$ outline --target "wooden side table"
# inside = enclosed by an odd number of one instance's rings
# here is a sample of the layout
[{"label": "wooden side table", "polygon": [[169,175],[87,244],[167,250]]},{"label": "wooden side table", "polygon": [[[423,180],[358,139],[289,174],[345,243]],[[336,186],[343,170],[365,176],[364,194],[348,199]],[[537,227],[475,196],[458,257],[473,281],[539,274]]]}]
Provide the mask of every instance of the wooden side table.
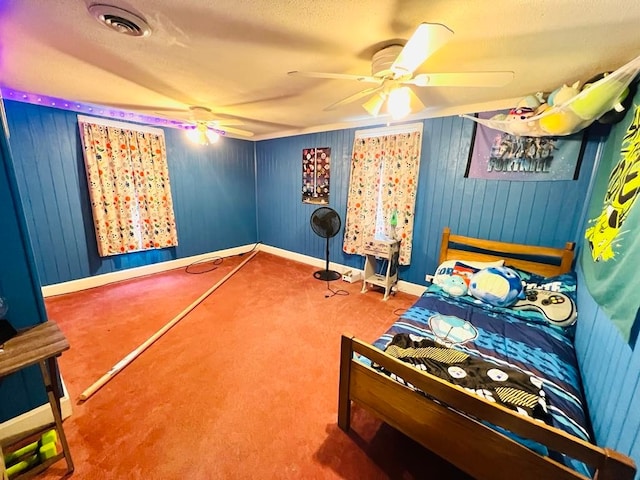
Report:
[{"label": "wooden side table", "polygon": [[[362,293],[367,292],[367,283],[372,284],[384,288],[384,295],[383,300],[387,300],[393,288],[396,284],[398,280],[398,263],[400,242],[397,240],[370,240],[365,242],[364,251],[365,259],[363,279]],[[387,260],[387,266],[385,275],[376,273],[377,267],[377,259]]]},{"label": "wooden side table", "polygon": [[[69,343],[55,322],[49,321],[23,331],[4,344],[4,351],[0,352],[0,378],[32,365],[38,364],[42,373],[44,384],[54,419],[53,423],[42,427],[36,430],[2,440],[0,447],[10,451],[9,447],[19,442],[26,436],[36,435],[52,428],[56,429],[62,448],[62,452],[50,459],[13,478],[14,480],[31,478],[44,470],[54,463],[64,458],[67,465],[67,474],[71,474],[74,468],[67,440],[63,429],[60,402],[60,398],[63,393],[59,375],[56,357],[69,348]],[[2,459],[0,457],[0,468],[4,470]]]}]

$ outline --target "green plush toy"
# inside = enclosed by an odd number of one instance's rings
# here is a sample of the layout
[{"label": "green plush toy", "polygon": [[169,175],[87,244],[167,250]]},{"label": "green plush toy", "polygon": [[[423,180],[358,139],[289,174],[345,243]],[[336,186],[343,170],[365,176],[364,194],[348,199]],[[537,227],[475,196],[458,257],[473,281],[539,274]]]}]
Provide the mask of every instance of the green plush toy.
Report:
[{"label": "green plush toy", "polygon": [[611,109],[618,111],[624,111],[622,103],[629,94],[629,90],[623,83],[616,79],[606,79],[606,74],[602,74],[602,78],[594,82],[590,82],[586,83],[581,94],[571,104],[571,110],[584,120],[590,120],[598,118]]}]

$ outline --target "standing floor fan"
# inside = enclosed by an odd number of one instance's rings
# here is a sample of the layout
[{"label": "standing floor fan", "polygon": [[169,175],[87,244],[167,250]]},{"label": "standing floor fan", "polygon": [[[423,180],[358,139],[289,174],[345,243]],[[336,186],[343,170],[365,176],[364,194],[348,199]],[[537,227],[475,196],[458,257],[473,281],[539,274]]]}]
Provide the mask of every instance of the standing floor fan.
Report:
[{"label": "standing floor fan", "polygon": [[339,232],[341,225],[341,221],[340,217],[336,211],[328,207],[320,207],[313,212],[310,219],[310,224],[313,231],[319,236],[326,239],[326,266],[324,270],[314,272],[314,278],[327,281],[333,281],[342,277],[339,272],[329,270],[329,239],[335,236]]}]

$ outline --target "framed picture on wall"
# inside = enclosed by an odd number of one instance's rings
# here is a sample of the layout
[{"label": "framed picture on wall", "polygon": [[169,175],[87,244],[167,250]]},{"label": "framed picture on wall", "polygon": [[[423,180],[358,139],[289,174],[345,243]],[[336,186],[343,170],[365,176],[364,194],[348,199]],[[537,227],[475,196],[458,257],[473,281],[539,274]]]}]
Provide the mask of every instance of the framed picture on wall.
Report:
[{"label": "framed picture on wall", "polygon": [[[584,132],[564,137],[534,137],[516,136],[490,128],[484,125],[474,122],[474,130],[465,177],[496,180],[539,181],[566,180],[577,180],[586,143]],[[478,114],[479,118],[491,118],[500,112],[487,112]]]},{"label": "framed picture on wall", "polygon": [[331,149],[328,147],[321,148],[307,148],[302,150],[302,202],[314,204],[329,204]]}]

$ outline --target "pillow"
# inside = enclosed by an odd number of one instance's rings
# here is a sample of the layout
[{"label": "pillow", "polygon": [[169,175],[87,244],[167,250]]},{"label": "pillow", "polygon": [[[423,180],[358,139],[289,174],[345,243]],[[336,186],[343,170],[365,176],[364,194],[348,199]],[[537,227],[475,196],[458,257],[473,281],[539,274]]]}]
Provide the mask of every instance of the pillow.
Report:
[{"label": "pillow", "polygon": [[461,262],[456,262],[453,269],[451,276],[461,277],[468,288],[470,279],[474,274],[481,270],[479,269]]},{"label": "pillow", "polygon": [[522,282],[519,276],[513,269],[506,267],[489,267],[481,270],[471,276],[469,286],[469,293],[474,297],[488,304],[499,307],[507,307],[513,305],[521,295],[523,288]]},{"label": "pillow", "polygon": [[574,271],[551,277],[546,277],[520,269],[515,269],[522,280],[525,295],[527,299],[518,302],[513,308],[520,311],[530,321],[534,315],[537,320],[553,325],[566,328],[572,326],[577,318],[577,277]]},{"label": "pillow", "polygon": [[504,265],[504,260],[500,260],[492,262],[465,261],[459,260],[446,260],[439,265],[436,270],[432,280],[432,284],[440,285],[444,279],[452,274],[455,264],[459,262],[469,267],[480,269],[493,266],[498,267]]},{"label": "pillow", "polygon": [[559,292],[553,292],[546,290],[533,288],[526,290],[526,298],[516,302],[511,308],[524,311],[537,312],[549,324],[561,327],[568,327],[575,323],[577,316],[577,311],[575,303],[569,296]]},{"label": "pillow", "polygon": [[531,289],[539,289],[554,292],[562,293],[568,296],[576,303],[577,299],[577,280],[575,272],[572,271],[567,273],[551,277],[546,277],[520,269],[511,267],[515,270],[522,281],[525,293]]}]

